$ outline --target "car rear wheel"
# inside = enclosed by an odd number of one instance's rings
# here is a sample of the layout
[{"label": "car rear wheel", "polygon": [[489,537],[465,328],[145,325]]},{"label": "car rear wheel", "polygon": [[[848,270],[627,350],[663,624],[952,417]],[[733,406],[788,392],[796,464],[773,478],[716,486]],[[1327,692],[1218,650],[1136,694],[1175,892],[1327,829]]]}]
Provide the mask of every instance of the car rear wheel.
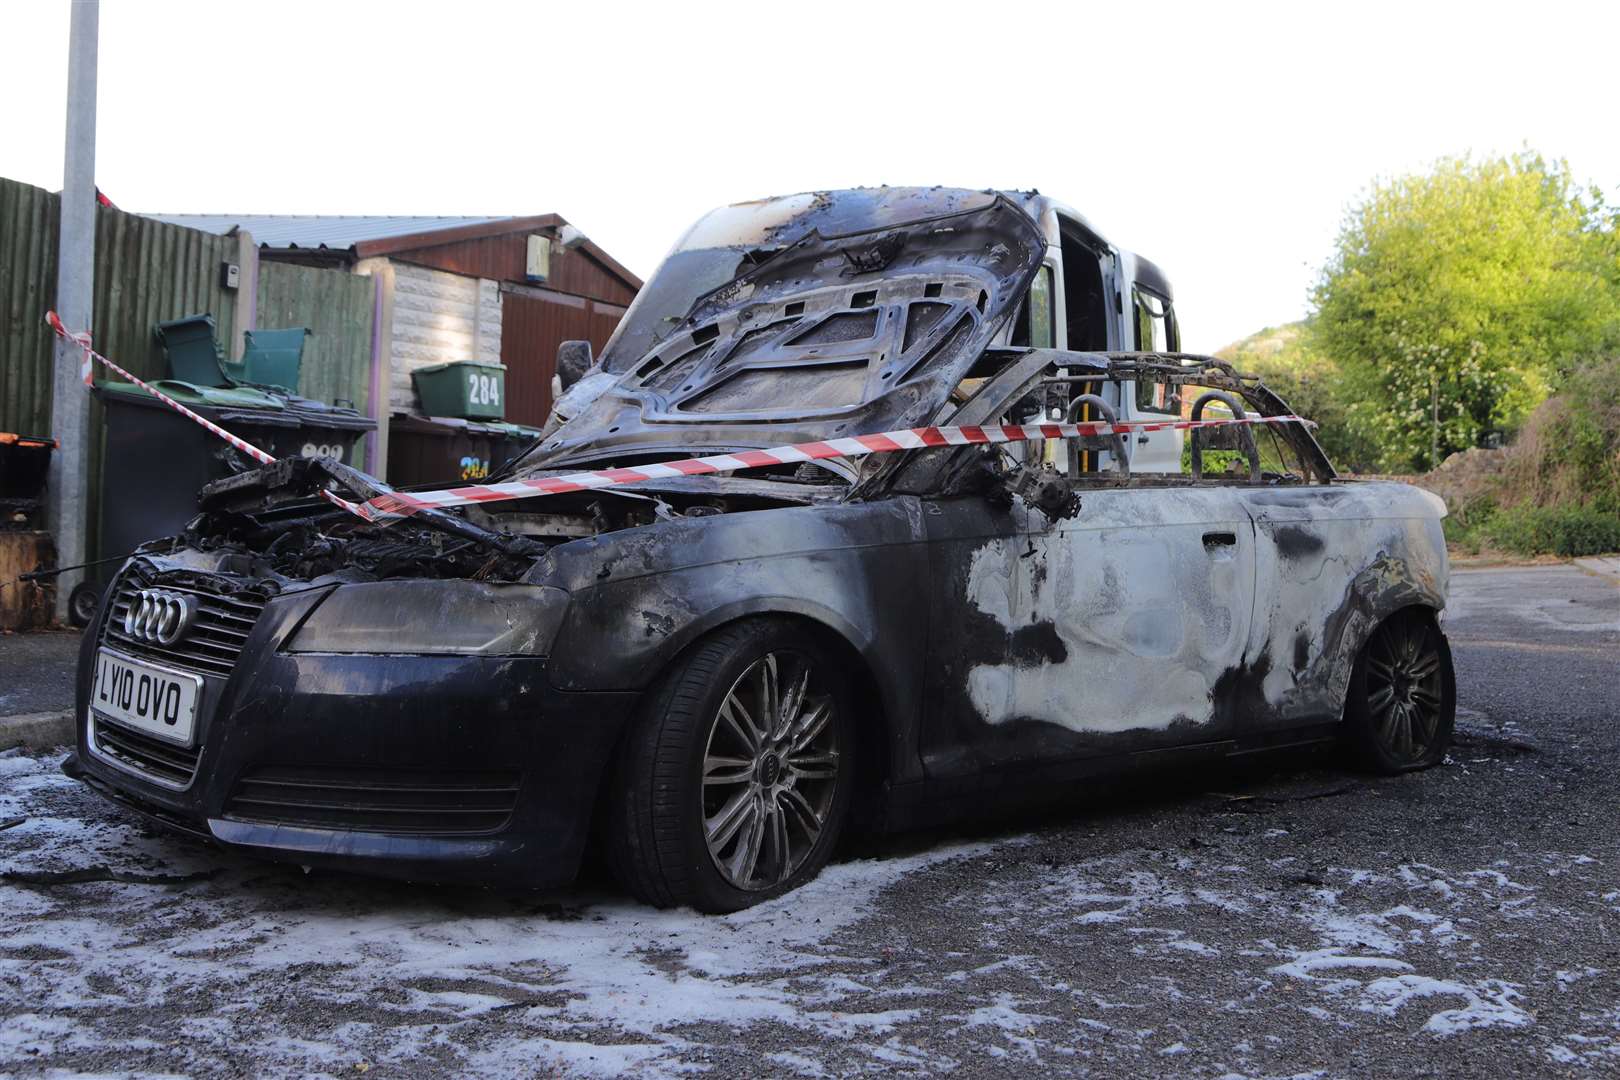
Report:
[{"label": "car rear wheel", "polygon": [[74,627],[83,628],[89,626],[94,619],[102,599],[102,589],[87,582],[81,582],[72,589],[69,598],[69,620]]},{"label": "car rear wheel", "polygon": [[609,799],[606,845],[615,874],[636,897],[659,906],[686,904],[705,912],[732,912],[802,885],[818,873],[838,843],[852,794],[854,744],[847,678],[815,638],[790,620],[750,619],[719,631],[687,651],[667,673],[625,747]]},{"label": "car rear wheel", "polygon": [[1429,767],[1443,760],[1451,741],[1455,716],[1455,682],[1449,645],[1430,611],[1412,607],[1395,614],[1375,629],[1353,667],[1346,707],[1346,735],[1359,764],[1374,772],[1391,774]]}]

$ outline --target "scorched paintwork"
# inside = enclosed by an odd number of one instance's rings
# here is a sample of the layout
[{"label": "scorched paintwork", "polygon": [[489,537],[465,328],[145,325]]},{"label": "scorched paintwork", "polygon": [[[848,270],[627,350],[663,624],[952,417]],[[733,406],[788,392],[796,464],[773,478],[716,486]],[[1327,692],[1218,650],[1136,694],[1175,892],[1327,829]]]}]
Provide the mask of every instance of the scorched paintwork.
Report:
[{"label": "scorched paintwork", "polygon": [[1200,538],[1205,532],[1249,528],[1235,497],[1225,490],[1120,490],[1087,494],[1080,518],[1052,523],[1031,510],[1032,529],[1020,539],[992,541],[974,552],[968,570],[967,601],[1005,629],[1009,641],[1035,627],[1050,628],[1055,647],[1028,653],[1013,650],[968,670],[968,694],[979,716],[990,724],[1033,719],[1081,731],[1110,732],[1184,724],[1207,725],[1214,715],[1213,687],[1223,671],[1241,663],[1246,646],[1254,579],[1252,540],[1212,558]]},{"label": "scorched paintwork", "polygon": [[[280,858],[408,876],[557,883],[573,876],[630,734],[649,722],[661,679],[711,635],[755,615],[791,620],[850,675],[858,813],[889,827],[985,808],[993,797],[1061,796],[1074,779],[1192,755],[1218,756],[1336,735],[1358,651],[1383,620],[1404,608],[1441,609],[1447,580],[1439,500],[1403,485],[1340,483],[1308,431],[1279,425],[1266,469],[1248,437],[1238,473],[1132,475],[1125,442],[928,449],[421,514],[389,529],[357,521],[314,496],[323,486],[362,499],[379,491],[369,478],[326,462],[285,462],[209,486],[186,533],[147,545],[121,572],[85,642],[79,675],[78,776],[163,825]],[[920,423],[975,424],[1059,418],[1090,403],[1133,402],[1148,381],[1277,417],[1288,408],[1262,385],[1207,357],[1067,351],[1055,323],[1104,341],[1131,341],[1130,299],[1139,286],[1169,305],[1169,285],[1148,263],[1109,247],[1077,218],[1040,196],[930,188],[809,194],[726,209],[704,219],[647,284],[599,362],[563,396],[547,432],[515,469],[519,476],[757,448]],[[90,709],[95,658],[103,643],[203,678],[197,740],[186,747],[143,741]],[[196,635],[165,651],[128,639],[119,622],[137,588],[189,589],[208,613]],[[1093,277],[1058,259],[1096,259]]]}]

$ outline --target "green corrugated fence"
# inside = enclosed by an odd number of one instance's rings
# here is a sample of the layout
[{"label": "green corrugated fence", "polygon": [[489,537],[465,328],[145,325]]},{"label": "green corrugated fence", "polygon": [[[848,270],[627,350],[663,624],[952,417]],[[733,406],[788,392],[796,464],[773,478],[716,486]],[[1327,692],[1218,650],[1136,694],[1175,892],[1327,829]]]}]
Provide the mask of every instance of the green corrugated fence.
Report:
[{"label": "green corrugated fence", "polygon": [[[105,207],[97,207],[93,341],[97,349],[142,378],[163,377],[165,365],[152,333],[157,323],[202,312],[214,315],[220,343],[227,348],[235,329],[236,293],[223,287],[221,265],[242,262],[237,238],[210,234]],[[42,317],[54,304],[60,205],[59,195],[0,177],[0,431],[50,435],[53,339]],[[264,262],[259,269],[256,325],[263,327],[304,326],[314,332],[306,346],[299,391],[307,397],[348,404],[368,412],[375,282],[341,271]],[[99,404],[92,407],[91,539],[99,535],[101,420]]]},{"label": "green corrugated fence", "polygon": [[373,277],[283,263],[262,262],[259,267],[256,324],[263,328],[305,327],[313,332],[305,345],[298,390],[303,396],[353,406],[363,413],[368,411],[371,357],[371,340],[376,286]]},{"label": "green corrugated fence", "polygon": [[42,317],[54,300],[59,226],[59,196],[31,186],[0,178],[0,431],[47,434],[50,423],[52,336]]}]

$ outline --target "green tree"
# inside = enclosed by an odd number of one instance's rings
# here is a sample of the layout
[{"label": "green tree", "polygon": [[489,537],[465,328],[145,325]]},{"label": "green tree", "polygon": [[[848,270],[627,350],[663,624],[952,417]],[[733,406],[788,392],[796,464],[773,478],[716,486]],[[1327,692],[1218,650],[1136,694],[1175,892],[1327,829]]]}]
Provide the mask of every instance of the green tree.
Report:
[{"label": "green tree", "polygon": [[1257,375],[1289,405],[1293,412],[1318,422],[1314,435],[1336,467],[1344,472],[1368,472],[1376,468],[1380,454],[1377,446],[1349,424],[1343,376],[1315,345],[1312,325],[1308,321],[1267,328],[1220,350],[1216,355],[1232,364],[1239,372]]},{"label": "green tree", "polygon": [[1431,467],[1451,451],[1474,446],[1487,429],[1514,429],[1566,374],[1584,361],[1620,344],[1620,243],[1616,243],[1616,217],[1597,194],[1576,187],[1564,162],[1551,163],[1527,150],[1507,158],[1440,160],[1429,173],[1376,183],[1346,217],[1335,250],[1314,291],[1313,345],[1339,369],[1351,429],[1376,444],[1384,468]]}]

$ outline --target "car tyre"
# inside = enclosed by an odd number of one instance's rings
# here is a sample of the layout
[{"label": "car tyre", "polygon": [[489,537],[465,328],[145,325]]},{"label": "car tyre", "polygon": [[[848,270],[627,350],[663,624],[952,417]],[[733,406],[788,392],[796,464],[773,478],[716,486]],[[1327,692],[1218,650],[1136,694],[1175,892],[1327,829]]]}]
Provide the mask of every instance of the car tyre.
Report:
[{"label": "car tyre", "polygon": [[68,615],[71,625],[77,628],[87,627],[94,620],[102,601],[102,589],[88,582],[81,582],[73,587],[69,595]]},{"label": "car tyre", "polygon": [[848,675],[811,632],[790,620],[755,617],[715,631],[685,651],[652,691],[622,750],[609,793],[604,846],[613,874],[637,899],[661,907],[687,905],[707,913],[733,912],[796,888],[815,877],[833,853],[849,812],[856,771]]},{"label": "car tyre", "polygon": [[1455,718],[1455,680],[1449,644],[1430,610],[1410,607],[1386,619],[1371,634],[1352,668],[1345,709],[1345,738],[1357,764],[1370,772],[1389,775],[1431,767],[1443,760],[1451,742]]}]

